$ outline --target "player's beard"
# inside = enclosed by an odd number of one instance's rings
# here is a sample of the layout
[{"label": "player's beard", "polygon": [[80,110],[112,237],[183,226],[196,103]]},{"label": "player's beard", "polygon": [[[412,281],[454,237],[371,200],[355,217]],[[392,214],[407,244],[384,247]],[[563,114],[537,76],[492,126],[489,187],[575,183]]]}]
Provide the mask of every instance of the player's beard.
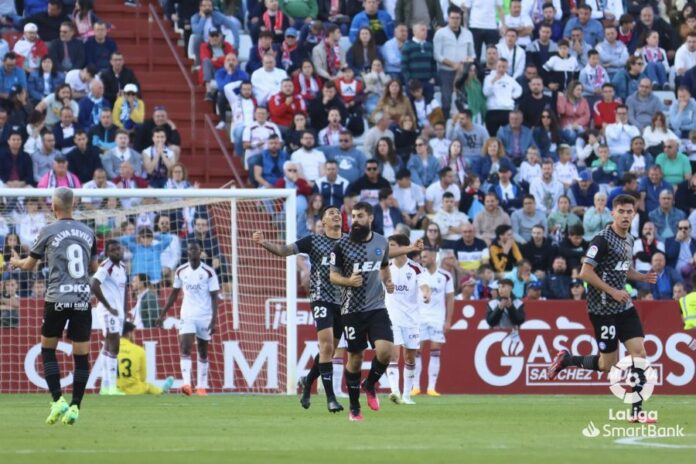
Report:
[{"label": "player's beard", "polygon": [[366,226],[362,226],[358,224],[354,223],[351,228],[350,235],[351,240],[357,242],[361,242],[366,240],[370,232],[370,228]]}]

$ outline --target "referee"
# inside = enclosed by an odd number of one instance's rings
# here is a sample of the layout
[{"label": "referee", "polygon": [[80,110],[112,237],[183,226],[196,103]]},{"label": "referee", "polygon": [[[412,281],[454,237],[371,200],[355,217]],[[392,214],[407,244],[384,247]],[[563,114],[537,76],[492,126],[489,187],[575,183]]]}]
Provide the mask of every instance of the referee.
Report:
[{"label": "referee", "polygon": [[[27,257],[21,260],[14,251],[10,263],[13,267],[28,271],[34,270],[39,259],[47,264],[49,273],[41,335],[42,356],[45,378],[53,400],[46,423],[52,425],[62,418],[63,424],[72,425],[77,421],[81,402],[90,373],[89,354],[92,320],[90,302],[91,293],[89,275],[98,269],[95,233],[88,227],[72,218],[73,206],[73,192],[70,188],[61,187],[54,190],[52,206],[56,221],[42,228]],[[60,371],[56,356],[56,348],[67,322],[67,337],[72,341],[74,362],[72,401],[69,405],[62,395],[60,384]]]}]

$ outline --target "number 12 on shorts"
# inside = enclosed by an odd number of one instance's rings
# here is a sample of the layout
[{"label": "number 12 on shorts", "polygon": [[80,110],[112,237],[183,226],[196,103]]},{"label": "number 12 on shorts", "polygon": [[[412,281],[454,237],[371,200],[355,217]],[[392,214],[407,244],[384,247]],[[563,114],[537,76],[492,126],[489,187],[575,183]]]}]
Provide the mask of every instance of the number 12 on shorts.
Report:
[{"label": "number 12 on shorts", "polygon": [[600,335],[601,339],[607,339],[611,340],[615,338],[616,336],[616,329],[614,325],[609,326],[603,325],[601,328]]},{"label": "number 12 on shorts", "polygon": [[345,336],[347,340],[354,340],[356,339],[355,332],[355,328],[353,327],[344,327]]}]

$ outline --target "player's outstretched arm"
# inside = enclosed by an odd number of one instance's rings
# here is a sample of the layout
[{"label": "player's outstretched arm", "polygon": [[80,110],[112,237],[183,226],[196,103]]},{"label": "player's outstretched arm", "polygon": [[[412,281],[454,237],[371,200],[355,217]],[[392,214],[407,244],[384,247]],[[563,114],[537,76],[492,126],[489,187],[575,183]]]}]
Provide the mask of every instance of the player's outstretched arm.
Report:
[{"label": "player's outstretched arm", "polygon": [[637,271],[633,268],[630,268],[627,273],[628,280],[633,281],[644,283],[653,284],[657,283],[657,274],[654,272],[642,273]]},{"label": "player's outstretched arm", "polygon": [[96,297],[99,302],[102,303],[107,311],[115,316],[119,315],[117,311],[111,307],[108,301],[105,297],[102,291],[101,287],[101,283],[99,279],[93,277],[90,282],[92,292]]},{"label": "player's outstretched arm", "polygon": [[354,273],[349,277],[345,277],[338,272],[332,270],[330,273],[330,280],[332,284],[345,287],[360,287],[363,282],[363,278],[360,273]]},{"label": "player's outstretched arm", "polygon": [[262,247],[273,254],[280,257],[286,257],[294,254],[294,249],[292,245],[284,245],[274,244],[265,240],[263,232],[255,231],[252,236],[252,240],[258,245]]},{"label": "player's outstretched arm", "polygon": [[385,266],[380,269],[380,278],[386,289],[387,293],[391,294],[394,292],[395,288],[394,284],[391,278],[391,274],[388,266]]},{"label": "player's outstretched arm", "polygon": [[156,326],[161,327],[165,318],[166,314],[171,307],[177,299],[179,294],[181,290],[180,288],[173,288],[167,299],[166,303],[164,307],[161,311],[159,315],[155,324]]},{"label": "player's outstretched arm", "polygon": [[403,246],[389,247],[389,258],[393,258],[397,257],[414,252],[423,250],[424,246],[422,239],[418,239],[412,244],[407,246]]},{"label": "player's outstretched arm", "polygon": [[581,279],[597,289],[608,294],[615,300],[619,302],[628,302],[631,296],[623,289],[616,289],[610,286],[599,277],[592,266],[586,262],[583,262],[579,276]]}]

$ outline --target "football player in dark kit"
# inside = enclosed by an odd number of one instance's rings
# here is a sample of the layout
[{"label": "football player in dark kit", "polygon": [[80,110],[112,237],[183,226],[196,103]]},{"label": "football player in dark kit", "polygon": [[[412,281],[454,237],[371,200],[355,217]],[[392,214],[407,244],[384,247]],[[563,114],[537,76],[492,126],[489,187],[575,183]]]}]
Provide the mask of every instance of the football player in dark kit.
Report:
[{"label": "football player in dark kit", "polygon": [[[300,378],[298,383],[302,391],[301,404],[307,410],[310,406],[311,389],[315,380],[320,376],[326,393],[328,410],[333,413],[342,411],[343,407],[336,399],[333,387],[333,370],[332,357],[343,332],[343,326],[341,322],[340,299],[339,289],[330,282],[329,275],[329,257],[335,245],[342,236],[342,218],[340,210],[334,206],[325,206],[320,213],[324,234],[311,234],[291,244],[284,245],[272,243],[266,240],[262,232],[254,232],[252,239],[259,245],[273,254],[282,257],[303,253],[309,256],[311,265],[310,284],[310,303],[316,326],[319,345],[319,352],[307,376]],[[422,249],[423,245],[421,240],[410,246],[398,247],[391,251],[392,258]]]},{"label": "football player in dark kit", "polygon": [[[618,341],[622,342],[632,358],[646,358],[642,325],[637,312],[625,287],[627,280],[654,284],[658,278],[654,272],[644,274],[636,271],[633,267],[633,237],[628,233],[636,212],[636,201],[634,197],[621,194],[614,199],[612,207],[613,223],[605,227],[591,242],[585,254],[580,277],[589,284],[587,300],[589,317],[594,329],[600,355],[572,356],[568,350],[561,350],[556,356],[548,369],[548,379],[553,380],[562,369],[573,366],[590,370],[608,372],[618,361]],[[630,371],[639,380],[633,389],[634,393],[640,393],[646,382],[644,363],[634,363]],[[642,399],[633,402],[631,422],[651,423],[655,420],[640,413],[642,409]]]},{"label": "football player in dark kit", "polygon": [[[349,421],[363,421],[359,399],[361,385],[366,394],[369,407],[374,410],[379,410],[379,403],[374,386],[387,369],[393,347],[393,335],[390,319],[386,309],[384,287],[391,294],[394,288],[389,269],[389,247],[387,239],[371,230],[373,219],[373,209],[369,203],[359,202],[352,209],[352,225],[351,232],[336,243],[331,258],[330,281],[341,288],[341,316],[348,348],[348,359],[345,374],[350,400]],[[375,350],[375,354],[369,374],[361,384],[361,369],[364,351],[368,346],[368,340]]]},{"label": "football player in dark kit", "polygon": [[[67,187],[55,188],[52,199],[52,209],[57,220],[41,229],[27,257],[22,259],[14,252],[10,263],[13,267],[29,271],[34,269],[39,260],[44,261],[48,268],[48,281],[41,335],[41,348],[45,379],[53,399],[50,413],[45,422],[50,425],[55,424],[60,418],[65,425],[73,425],[78,419],[82,399],[90,373],[89,356],[92,320],[90,300],[91,296],[90,277],[98,268],[95,232],[87,226],[73,219],[73,191]],[[67,322],[67,337],[72,341],[74,364],[72,400],[70,404],[63,398],[60,383],[60,371],[56,353],[58,343],[62,337]]]}]

